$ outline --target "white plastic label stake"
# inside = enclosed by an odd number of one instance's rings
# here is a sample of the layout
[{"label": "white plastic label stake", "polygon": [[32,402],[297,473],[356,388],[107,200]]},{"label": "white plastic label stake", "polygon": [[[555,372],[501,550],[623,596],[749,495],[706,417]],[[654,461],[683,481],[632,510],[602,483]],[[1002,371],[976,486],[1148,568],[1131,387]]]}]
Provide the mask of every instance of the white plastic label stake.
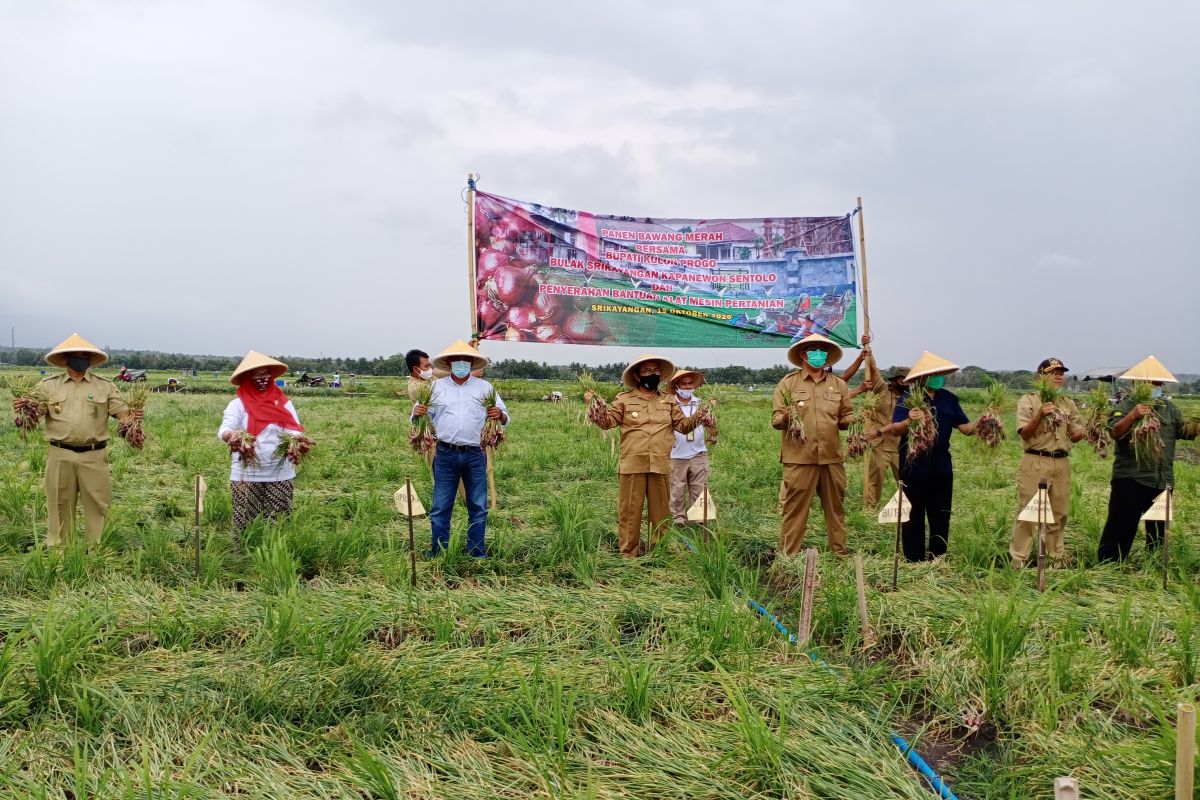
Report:
[{"label": "white plastic label stake", "polygon": [[[394,499],[396,510],[403,516],[408,516],[408,501],[407,484],[396,491],[394,495]],[[412,514],[414,518],[426,515],[426,511],[420,500],[418,495],[414,489],[412,496]]]},{"label": "white plastic label stake", "polygon": [[[901,493],[898,489],[896,494],[885,504],[879,513],[878,518],[879,524],[889,524],[894,525],[897,521],[897,515],[900,508],[900,499]],[[911,504],[905,495],[902,510],[902,516],[899,521],[902,522],[908,522],[910,518]]]},{"label": "white plastic label stake", "polygon": [[1167,514],[1167,492],[1163,491],[1156,498],[1149,510],[1141,516],[1141,520],[1146,521],[1173,521],[1173,519],[1177,498],[1173,496],[1171,504],[1170,515]]},{"label": "white plastic label stake", "polygon": [[705,500],[707,496],[707,518],[710,522],[716,520],[717,516],[717,508],[709,492],[707,486],[689,509],[686,516],[689,522],[703,523],[705,518]]},{"label": "white plastic label stake", "polygon": [[196,510],[198,514],[203,513],[204,507],[204,497],[207,487],[205,480],[201,475],[196,475]]},{"label": "white plastic label stake", "polygon": [[[1048,494],[1038,491],[1018,515],[1018,520],[1034,523],[1043,522],[1047,524],[1053,524],[1055,520],[1049,503]],[[1042,502],[1041,509],[1041,514],[1039,518],[1039,498]]]}]

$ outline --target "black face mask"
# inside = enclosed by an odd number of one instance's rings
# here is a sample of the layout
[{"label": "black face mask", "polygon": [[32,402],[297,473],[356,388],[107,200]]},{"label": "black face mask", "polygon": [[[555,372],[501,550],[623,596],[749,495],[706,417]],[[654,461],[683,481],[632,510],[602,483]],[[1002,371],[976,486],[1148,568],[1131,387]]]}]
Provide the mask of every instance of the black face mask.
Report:
[{"label": "black face mask", "polygon": [[70,369],[81,373],[86,371],[91,366],[91,357],[86,356],[69,356],[67,359],[67,365]]},{"label": "black face mask", "polygon": [[643,388],[649,391],[657,390],[660,382],[660,375],[645,375],[639,377],[639,385]]}]

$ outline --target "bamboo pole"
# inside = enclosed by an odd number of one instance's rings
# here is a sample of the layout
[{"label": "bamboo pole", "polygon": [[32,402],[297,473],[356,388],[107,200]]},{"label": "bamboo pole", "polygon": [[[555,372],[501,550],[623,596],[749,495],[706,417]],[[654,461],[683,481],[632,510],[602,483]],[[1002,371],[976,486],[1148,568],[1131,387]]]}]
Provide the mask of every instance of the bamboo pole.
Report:
[{"label": "bamboo pole", "polygon": [[475,228],[475,204],[476,182],[479,177],[477,173],[467,173],[468,203],[467,241],[468,245],[468,279],[470,324],[469,329],[472,340],[477,337],[479,327],[477,305],[476,267],[477,259]]},{"label": "bamboo pole", "polygon": [[1192,703],[1180,703],[1177,707],[1175,800],[1192,800],[1194,793],[1194,768],[1196,749],[1196,709]]},{"label": "bamboo pole", "polygon": [[496,486],[493,467],[493,448],[488,448],[485,450],[486,466],[486,474],[489,497],[489,510],[493,511],[497,509],[497,497]]},{"label": "bamboo pole", "polygon": [[1081,796],[1077,779],[1070,777],[1060,777],[1055,779],[1054,786],[1054,800],[1080,800]]},{"label": "bamboo pole", "polygon": [[1164,590],[1168,588],[1169,574],[1169,528],[1171,519],[1171,515],[1173,494],[1173,485],[1168,485],[1166,489],[1166,501],[1165,518],[1163,522],[1163,540],[1162,545],[1163,553],[1162,576]]},{"label": "bamboo pole", "polygon": [[804,577],[802,587],[801,614],[797,630],[797,647],[802,648],[806,646],[809,640],[811,631],[811,619],[817,572],[817,552],[815,548],[809,548],[806,552],[806,561]]},{"label": "bamboo pole", "polygon": [[200,558],[201,554],[200,533],[202,502],[202,476],[197,475],[194,482],[195,490],[195,501],[194,506],[195,510],[194,527],[194,576],[197,580],[200,575]]},{"label": "bamboo pole", "polygon": [[861,269],[863,318],[864,324],[864,335],[870,337],[869,297],[868,286],[867,254],[865,240],[865,222],[861,196],[857,196],[856,207],[859,224],[859,245]]},{"label": "bamboo pole", "polygon": [[898,583],[898,568],[901,549],[904,490],[904,482],[898,479],[898,491],[897,500],[898,498],[896,529],[895,546],[893,564],[893,570],[892,591],[896,591]]},{"label": "bamboo pole", "polygon": [[408,535],[410,548],[410,576],[411,584],[415,589],[416,583],[416,568],[415,539],[413,521],[413,510],[412,506],[413,488],[411,477],[406,478],[407,512]]},{"label": "bamboo pole", "polygon": [[1037,592],[1045,592],[1045,544],[1046,524],[1045,517],[1047,481],[1041,480],[1038,487],[1038,522],[1039,534],[1037,576]]},{"label": "bamboo pole", "polygon": [[874,642],[874,636],[869,621],[865,588],[863,560],[861,553],[854,556],[855,575],[859,615],[860,619],[860,633],[863,649],[869,648]]}]

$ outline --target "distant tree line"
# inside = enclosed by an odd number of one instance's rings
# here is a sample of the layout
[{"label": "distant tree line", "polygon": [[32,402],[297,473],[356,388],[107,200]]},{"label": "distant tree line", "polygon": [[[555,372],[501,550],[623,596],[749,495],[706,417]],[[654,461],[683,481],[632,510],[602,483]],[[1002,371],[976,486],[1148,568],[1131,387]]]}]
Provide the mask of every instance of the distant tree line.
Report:
[{"label": "distant tree line", "polygon": [[[489,364],[487,375],[491,378],[572,381],[586,368],[597,380],[618,383],[626,364],[620,362],[591,366],[576,361],[563,366],[530,360],[504,359]],[[195,355],[138,350],[111,350],[109,366],[126,366],[132,369],[229,372],[238,364],[240,356]],[[338,373],[377,376],[406,376],[408,372],[402,352],[387,357],[365,358],[318,358],[282,355],[275,356],[289,365],[294,374],[306,371],[319,374]],[[780,365],[756,369],[738,365],[715,367],[684,367],[691,369],[701,369],[709,382],[742,385],[772,385],[794,368]],[[978,366],[968,366],[946,378],[947,387],[983,387],[992,379],[1009,385],[1014,391],[1030,387],[1034,374],[1027,370],[1006,371],[988,370]],[[43,350],[0,347],[0,362],[25,366],[45,366]],[[1176,393],[1200,393],[1200,379],[1192,383],[1180,383]],[[866,376],[863,368],[850,383],[857,384]],[[1072,388],[1072,376],[1068,373],[1068,388]]]}]

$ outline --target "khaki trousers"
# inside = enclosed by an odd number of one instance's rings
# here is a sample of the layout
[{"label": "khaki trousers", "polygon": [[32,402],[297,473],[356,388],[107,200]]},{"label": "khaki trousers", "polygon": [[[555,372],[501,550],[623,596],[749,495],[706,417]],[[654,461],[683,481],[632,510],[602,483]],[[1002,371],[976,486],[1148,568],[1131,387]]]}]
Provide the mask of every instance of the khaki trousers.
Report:
[{"label": "khaki trousers", "polygon": [[668,475],[656,473],[620,473],[619,478],[619,526],[618,533],[620,554],[625,557],[637,557],[641,536],[641,524],[643,505],[648,506],[648,514],[651,527],[651,546],[657,541],[670,517],[669,506]]},{"label": "khaki trousers", "polygon": [[707,452],[702,452],[689,459],[671,459],[670,490],[670,509],[676,525],[687,525],[687,512],[696,499],[701,497],[708,480],[709,469]]},{"label": "khaki trousers", "polygon": [[895,480],[899,483],[899,459],[897,450],[888,451],[877,448],[870,448],[863,465],[863,510],[875,510],[879,502],[889,469]]},{"label": "khaki trousers", "polygon": [[[1064,558],[1063,533],[1070,505],[1070,490],[1071,474],[1069,458],[1054,458],[1024,454],[1019,464],[1017,480],[1018,496],[1018,514],[1036,494],[1040,480],[1047,480],[1049,501],[1055,521],[1046,525],[1046,554],[1051,561],[1060,561]],[[1038,523],[1017,521],[1014,526],[1010,548],[1013,567],[1022,568],[1030,559],[1032,553],[1035,561]]]},{"label": "khaki trousers", "polygon": [[781,534],[781,548],[786,555],[793,555],[799,552],[803,543],[811,504],[814,494],[820,498],[824,513],[830,550],[839,554],[846,554],[844,504],[846,477],[844,463],[826,465],[784,464],[784,484],[786,489]]},{"label": "khaki trousers", "polygon": [[45,544],[49,547],[66,544],[73,534],[77,497],[82,498],[85,521],[85,534],[87,547],[99,545],[108,509],[111,504],[111,483],[105,449],[78,453],[50,445],[47,456],[45,478],[48,518],[48,530]]}]

